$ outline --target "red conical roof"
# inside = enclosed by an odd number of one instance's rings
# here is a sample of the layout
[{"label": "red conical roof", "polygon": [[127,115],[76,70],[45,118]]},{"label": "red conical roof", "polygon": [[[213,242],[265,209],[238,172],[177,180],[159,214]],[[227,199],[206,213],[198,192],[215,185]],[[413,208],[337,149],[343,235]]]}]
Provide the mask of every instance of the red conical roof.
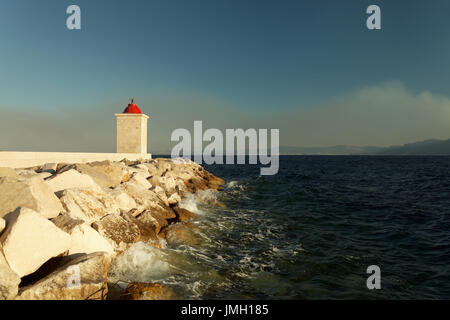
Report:
[{"label": "red conical roof", "polygon": [[131,102],[124,111],[123,113],[141,114],[142,113],[138,106],[132,102],[134,102],[134,97],[133,99],[132,97]]}]

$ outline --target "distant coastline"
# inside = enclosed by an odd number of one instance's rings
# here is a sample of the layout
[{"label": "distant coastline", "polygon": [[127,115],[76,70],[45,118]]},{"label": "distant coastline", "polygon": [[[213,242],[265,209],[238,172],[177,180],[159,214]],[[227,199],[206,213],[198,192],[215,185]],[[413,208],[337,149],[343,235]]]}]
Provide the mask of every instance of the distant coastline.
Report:
[{"label": "distant coastline", "polygon": [[280,149],[280,155],[450,155],[450,139],[444,140],[432,139],[395,146],[384,147],[370,146],[355,146],[341,145],[325,147],[303,147],[281,146]]}]

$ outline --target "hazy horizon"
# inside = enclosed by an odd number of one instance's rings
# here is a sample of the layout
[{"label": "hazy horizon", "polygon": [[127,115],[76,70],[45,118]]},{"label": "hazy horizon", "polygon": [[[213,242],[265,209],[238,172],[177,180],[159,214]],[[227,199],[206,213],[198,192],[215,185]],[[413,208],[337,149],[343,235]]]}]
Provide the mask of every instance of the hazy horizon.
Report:
[{"label": "hazy horizon", "polygon": [[289,147],[372,146],[386,147],[431,139],[450,139],[450,61],[448,57],[450,53],[448,17],[450,3],[436,0],[425,3],[417,1],[400,2],[378,1],[382,16],[382,30],[370,30],[365,27],[366,9],[373,1],[233,1],[192,0],[188,1],[76,1],[82,12],[82,31],[68,31],[65,25],[66,9],[73,2],[50,0],[40,3],[28,0],[6,2],[0,12],[0,32],[2,50],[0,66],[0,151],[50,151],[115,152],[115,113],[123,111],[132,96],[144,113],[149,114],[148,151],[155,154],[169,153],[173,144],[170,140],[171,132],[178,127],[193,130],[193,120],[202,120],[204,128],[280,129],[280,145]]}]

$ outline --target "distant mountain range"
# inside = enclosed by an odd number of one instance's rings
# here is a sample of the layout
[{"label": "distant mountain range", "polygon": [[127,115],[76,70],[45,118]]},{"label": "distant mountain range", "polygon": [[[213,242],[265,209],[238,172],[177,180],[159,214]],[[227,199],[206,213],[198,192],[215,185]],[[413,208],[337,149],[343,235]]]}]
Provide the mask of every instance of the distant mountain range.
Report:
[{"label": "distant mountain range", "polygon": [[432,139],[428,140],[406,144],[401,146],[393,146],[379,152],[379,154],[390,155],[450,155],[450,139],[444,140]]},{"label": "distant mountain range", "polygon": [[341,145],[328,147],[300,147],[280,146],[280,154],[287,155],[450,155],[450,139],[445,140],[431,139],[423,141],[411,143],[403,145],[386,147],[366,146],[362,147]]},{"label": "distant mountain range", "polygon": [[289,155],[347,155],[368,154],[372,154],[383,151],[386,148],[380,147],[372,147],[374,146],[366,147],[349,146],[343,145],[337,145],[339,146],[321,147],[300,147],[280,146],[280,154]]}]

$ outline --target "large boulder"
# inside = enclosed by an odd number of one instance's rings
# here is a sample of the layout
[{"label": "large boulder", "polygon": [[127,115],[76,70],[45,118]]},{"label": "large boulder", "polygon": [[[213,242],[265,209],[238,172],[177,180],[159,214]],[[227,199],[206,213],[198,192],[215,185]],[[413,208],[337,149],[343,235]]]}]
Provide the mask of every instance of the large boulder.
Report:
[{"label": "large boulder", "polygon": [[142,165],[147,167],[151,176],[148,180],[153,185],[161,186],[169,197],[176,193],[182,196],[188,193],[194,193],[200,190],[212,189],[215,190],[220,190],[225,181],[204,170],[201,166],[192,161],[183,159],[156,159],[156,160],[143,164]]},{"label": "large boulder", "polygon": [[102,190],[76,189],[68,189],[61,192],[57,193],[66,212],[71,218],[82,220],[89,224],[100,219],[104,216],[110,214],[120,214],[120,209],[114,198]]},{"label": "large boulder", "polygon": [[[164,189],[163,188],[159,186],[155,186],[152,190],[154,191],[165,205],[165,206],[169,207],[170,205],[170,204]],[[175,193],[174,194],[175,196]]]},{"label": "large boulder", "polygon": [[138,228],[140,233],[140,237],[139,240],[145,242],[152,242],[153,244],[153,240],[158,240],[154,226],[151,224],[152,225],[147,224],[128,213],[123,213],[121,215],[123,219],[130,223],[134,223]]},{"label": "large boulder", "polygon": [[135,223],[125,220],[122,216],[118,215],[111,214],[104,217],[100,220],[93,223],[92,226],[102,237],[106,238],[116,251],[122,251],[126,249],[128,245],[139,241],[141,235],[138,227]]},{"label": "large boulder", "polygon": [[17,178],[18,176],[15,170],[11,168],[5,167],[0,167],[0,177],[10,177]]},{"label": "large boulder", "polygon": [[173,176],[167,174],[163,176],[153,176],[148,180],[152,185],[159,186],[165,191],[166,195],[170,195],[169,196],[173,194],[178,191],[182,182],[181,180],[177,181]]},{"label": "large boulder", "polygon": [[134,173],[133,173],[127,182],[127,184],[135,184],[145,189],[150,189],[152,186],[152,184],[148,182],[147,177],[144,175],[138,172]]},{"label": "large boulder", "polygon": [[78,164],[66,165],[59,168],[58,173],[62,173],[66,171],[72,170],[76,170],[80,173],[90,176],[100,187],[105,188],[114,188],[122,182],[127,179],[127,173],[122,164],[108,161],[104,161],[102,162],[95,162],[87,164]]},{"label": "large boulder", "polygon": [[104,252],[108,254],[114,254],[114,247],[104,238],[95,230],[91,227],[85,224],[81,224],[72,229],[70,233],[71,239],[69,250],[69,255],[80,253],[85,253],[87,254],[95,252]]},{"label": "large boulder", "polygon": [[74,170],[82,174],[87,175],[92,178],[93,181],[102,188],[107,188],[114,185],[109,177],[105,174],[97,170],[88,164],[66,164],[56,169],[58,175],[71,170]]},{"label": "large boulder", "polygon": [[26,207],[32,209],[41,215],[46,218],[52,218],[58,216],[63,210],[61,203],[46,183],[38,176],[34,176],[30,177],[21,177],[17,178],[7,177],[0,178],[0,217],[1,217],[19,207]]},{"label": "large boulder", "polygon": [[132,210],[137,208],[137,204],[136,204],[135,200],[126,193],[123,191],[119,189],[108,189],[106,192],[114,199],[119,208],[121,212],[128,212]]},{"label": "large boulder", "polygon": [[114,249],[112,245],[95,230],[89,225],[85,224],[83,220],[71,218],[68,214],[63,214],[51,220],[57,227],[71,235],[71,238],[69,250],[69,255],[80,253],[84,253],[87,254],[95,252],[104,252],[108,254],[114,254]]},{"label": "large boulder", "polygon": [[168,225],[168,224],[167,220],[162,218],[160,219],[155,218],[150,212],[151,211],[145,211],[143,212],[137,216],[137,218],[141,223],[145,225],[149,228],[154,230],[155,234],[158,234],[162,228]]},{"label": "large boulder", "polygon": [[48,260],[64,253],[69,249],[70,243],[70,235],[56,227],[53,223],[31,209],[25,208],[19,208],[4,217],[7,223],[6,229],[0,237],[0,244],[2,245],[4,255],[11,269],[21,277],[25,276],[34,272]]},{"label": "large boulder", "polygon": [[80,173],[74,169],[70,169],[62,173],[59,173],[50,178],[45,181],[51,189],[55,192],[61,191],[63,190],[76,188],[80,189],[84,189],[101,190],[101,189],[94,181],[90,176]]},{"label": "large boulder", "polygon": [[121,191],[125,193],[131,197],[136,202],[136,206],[135,215],[136,215],[146,210],[160,211],[163,212],[167,211],[170,212],[172,211],[165,201],[161,199],[155,191],[147,189],[143,184],[139,182],[139,178],[133,177],[133,178],[117,187],[116,189]]},{"label": "large boulder", "polygon": [[171,160],[176,164],[170,174],[175,177],[183,180],[185,185],[189,192],[195,193],[199,190],[213,189],[214,190],[221,190],[222,186],[225,182],[224,180],[212,174],[206,170],[201,166],[193,161],[187,160]]},{"label": "large boulder", "polygon": [[18,287],[22,279],[13,271],[10,268],[2,253],[1,245],[0,247],[0,300],[11,300],[17,295],[18,291]]},{"label": "large boulder", "polygon": [[165,212],[150,210],[146,210],[137,216],[137,220],[141,222],[141,223],[149,228],[154,230],[155,234],[159,234],[162,229],[167,226],[168,226],[169,222],[168,220],[172,219],[176,217],[175,213],[171,210],[173,216],[169,216],[172,218],[168,218],[168,215],[164,214]]},{"label": "large boulder", "polygon": [[102,300],[106,298],[107,291],[107,274],[111,260],[110,256],[103,253],[96,253],[76,255],[65,257],[64,263],[42,279],[32,284],[20,289],[18,297],[15,299],[22,300]]},{"label": "large boulder", "polygon": [[194,213],[184,208],[178,207],[180,206],[176,206],[172,208],[175,211],[176,215],[177,221],[183,222],[196,217],[197,215]]},{"label": "large boulder", "polygon": [[198,246],[204,242],[205,240],[197,230],[196,226],[188,221],[183,223],[176,223],[169,226],[161,233],[161,236],[165,238],[168,244],[174,245],[187,244],[191,246]]},{"label": "large boulder", "polygon": [[128,175],[126,170],[124,170],[124,166],[121,163],[108,161],[104,161],[100,162],[93,162],[88,164],[96,170],[96,171],[101,172],[106,175],[110,179],[112,183],[107,187],[115,187],[125,180],[126,180]]}]

